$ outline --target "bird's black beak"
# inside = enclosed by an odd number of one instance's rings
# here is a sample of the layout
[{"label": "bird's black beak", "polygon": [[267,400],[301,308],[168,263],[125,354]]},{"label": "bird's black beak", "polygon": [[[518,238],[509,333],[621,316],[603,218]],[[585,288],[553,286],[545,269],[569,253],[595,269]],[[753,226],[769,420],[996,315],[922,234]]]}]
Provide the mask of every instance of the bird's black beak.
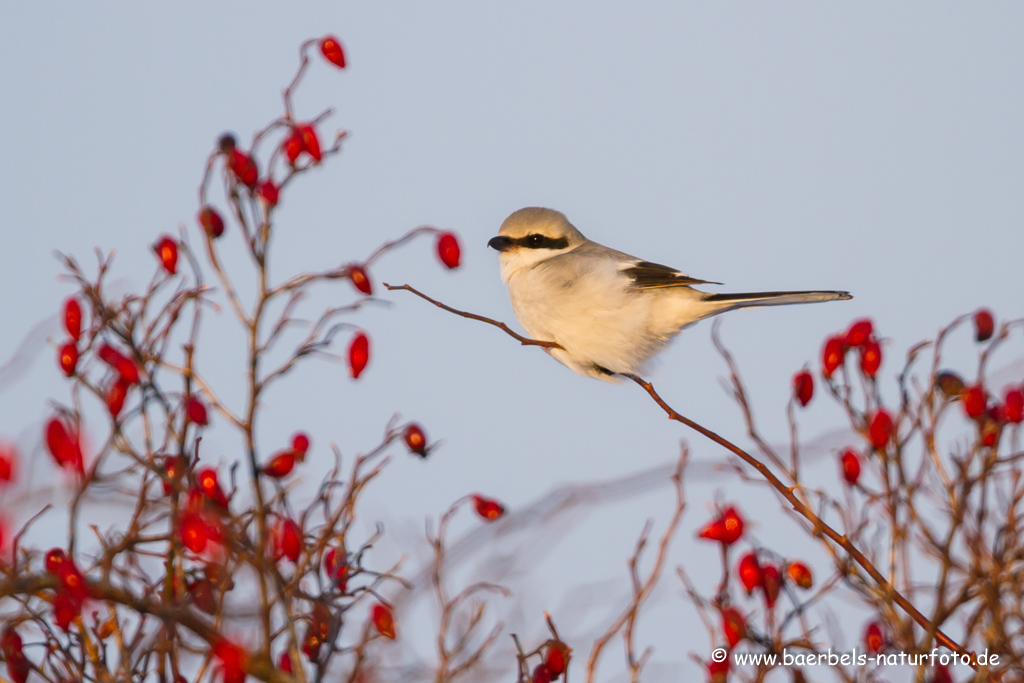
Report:
[{"label": "bird's black beak", "polygon": [[497,236],[488,241],[488,246],[500,252],[508,251],[513,246],[513,242],[510,238],[502,236]]}]

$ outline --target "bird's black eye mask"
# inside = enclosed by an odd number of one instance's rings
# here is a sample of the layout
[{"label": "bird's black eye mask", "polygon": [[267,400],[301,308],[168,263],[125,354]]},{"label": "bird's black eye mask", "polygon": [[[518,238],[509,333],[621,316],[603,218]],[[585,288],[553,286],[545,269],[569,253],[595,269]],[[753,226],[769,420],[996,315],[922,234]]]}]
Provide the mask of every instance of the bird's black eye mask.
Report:
[{"label": "bird's black eye mask", "polygon": [[566,249],[569,245],[568,239],[564,237],[554,238],[543,235],[538,233],[534,233],[520,238],[514,239],[502,236],[493,238],[488,244],[491,247],[499,251],[505,251],[514,247],[520,247],[530,249],[546,249],[557,250]]}]

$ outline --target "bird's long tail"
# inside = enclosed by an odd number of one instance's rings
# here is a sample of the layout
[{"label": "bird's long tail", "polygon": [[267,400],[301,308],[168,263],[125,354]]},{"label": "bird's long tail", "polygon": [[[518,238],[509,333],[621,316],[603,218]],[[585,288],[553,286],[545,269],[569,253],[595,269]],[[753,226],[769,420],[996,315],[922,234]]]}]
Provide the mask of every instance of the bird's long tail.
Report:
[{"label": "bird's long tail", "polygon": [[704,298],[704,302],[711,305],[715,314],[740,308],[820,302],[852,299],[852,295],[843,291],[784,291],[782,292],[766,292],[723,294],[707,294]]}]

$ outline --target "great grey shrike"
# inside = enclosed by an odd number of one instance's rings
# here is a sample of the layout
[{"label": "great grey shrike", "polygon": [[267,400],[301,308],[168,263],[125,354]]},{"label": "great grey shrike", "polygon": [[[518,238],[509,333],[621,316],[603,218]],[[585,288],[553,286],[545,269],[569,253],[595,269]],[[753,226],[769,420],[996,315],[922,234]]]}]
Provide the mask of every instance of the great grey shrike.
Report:
[{"label": "great grey shrike", "polygon": [[614,382],[621,376],[639,377],[647,364],[679,331],[702,319],[738,308],[851,299],[850,293],[839,291],[807,291],[712,294],[693,289],[694,284],[720,284],[690,277],[683,272],[622,253],[587,239],[557,210],[530,207],[512,213],[487,245],[499,251],[500,275],[507,287],[515,315],[532,339],[555,342],[563,348],[548,348],[551,356],[581,375]]}]

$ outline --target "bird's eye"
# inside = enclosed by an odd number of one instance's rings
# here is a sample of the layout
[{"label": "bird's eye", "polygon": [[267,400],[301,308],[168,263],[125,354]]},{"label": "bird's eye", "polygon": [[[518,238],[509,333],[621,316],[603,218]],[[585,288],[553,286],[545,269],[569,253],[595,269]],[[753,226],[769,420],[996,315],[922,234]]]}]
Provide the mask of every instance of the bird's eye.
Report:
[{"label": "bird's eye", "polygon": [[528,237],[528,243],[530,247],[539,247],[543,244],[544,240],[543,236],[538,234],[533,234]]}]

